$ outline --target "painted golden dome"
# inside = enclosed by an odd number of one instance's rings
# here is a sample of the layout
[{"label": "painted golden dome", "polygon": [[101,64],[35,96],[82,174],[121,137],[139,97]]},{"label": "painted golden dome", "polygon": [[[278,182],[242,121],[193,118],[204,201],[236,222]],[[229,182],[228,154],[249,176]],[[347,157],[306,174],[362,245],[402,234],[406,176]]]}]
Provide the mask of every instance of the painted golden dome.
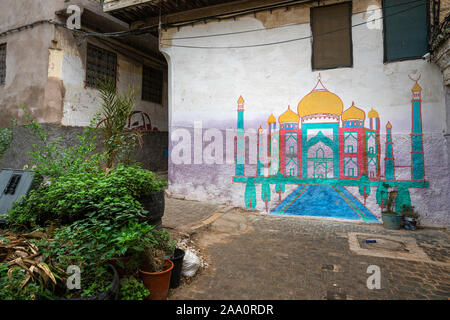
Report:
[{"label": "painted golden dome", "polygon": [[268,119],[268,122],[269,124],[276,123],[276,119],[274,115],[272,113]]},{"label": "painted golden dome", "polygon": [[[335,94],[328,91],[323,85],[319,77],[318,82],[312,91],[301,100],[298,105],[298,113],[300,117],[315,114],[330,114],[341,115],[343,110],[343,103],[341,99]],[[323,87],[321,88],[317,88],[319,84]]]},{"label": "painted golden dome", "polygon": [[386,123],[386,128],[389,129],[393,128],[392,127],[391,123],[388,121],[387,125]]},{"label": "painted golden dome", "polygon": [[343,120],[357,119],[365,121],[365,112],[354,105],[354,102],[352,102],[352,106],[343,112],[341,118]]},{"label": "painted golden dome", "polygon": [[238,104],[243,104],[244,102],[244,100],[242,96],[240,96],[238,100]]},{"label": "painted golden dome", "polygon": [[283,113],[279,118],[279,123],[292,122],[298,123],[300,119],[298,114],[297,114],[290,109],[290,106],[288,106],[288,110]]},{"label": "painted golden dome", "polygon": [[368,113],[368,118],[379,118],[379,115],[377,111],[372,108],[371,109]]},{"label": "painted golden dome", "polygon": [[416,82],[412,89],[413,92],[418,92],[422,90],[422,88],[421,88],[419,84],[418,86],[417,80]]}]

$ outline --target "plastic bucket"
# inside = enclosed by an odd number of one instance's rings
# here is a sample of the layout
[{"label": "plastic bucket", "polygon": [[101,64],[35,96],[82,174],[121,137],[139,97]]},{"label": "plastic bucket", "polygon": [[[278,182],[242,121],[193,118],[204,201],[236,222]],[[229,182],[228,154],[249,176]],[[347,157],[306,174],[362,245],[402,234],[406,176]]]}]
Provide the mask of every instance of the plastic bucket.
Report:
[{"label": "plastic bucket", "polygon": [[164,271],[160,272],[148,272],[139,270],[139,274],[141,279],[146,287],[150,292],[148,299],[151,300],[166,300],[168,295],[169,288],[171,275],[172,270],[174,266],[173,261],[166,259],[164,265]]},{"label": "plastic bucket", "polygon": [[412,230],[412,231],[416,230],[417,225],[417,221],[416,220],[411,218],[405,217],[404,222],[404,229],[408,230]]},{"label": "plastic bucket", "polygon": [[383,225],[385,229],[394,230],[398,230],[401,228],[402,224],[402,217],[401,215],[393,214],[387,214],[383,213],[382,217],[383,221]]},{"label": "plastic bucket", "polygon": [[176,248],[173,255],[170,259],[172,261],[174,265],[170,282],[170,288],[176,288],[179,286],[180,282],[182,268],[184,256],[185,256],[185,251],[181,249],[177,248]]}]

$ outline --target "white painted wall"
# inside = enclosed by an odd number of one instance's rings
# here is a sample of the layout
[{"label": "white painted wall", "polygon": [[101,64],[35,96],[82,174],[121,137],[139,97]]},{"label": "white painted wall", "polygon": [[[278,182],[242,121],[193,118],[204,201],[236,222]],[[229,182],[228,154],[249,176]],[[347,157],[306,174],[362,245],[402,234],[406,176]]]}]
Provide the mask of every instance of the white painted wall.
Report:
[{"label": "white painted wall", "polygon": [[[245,114],[244,119],[246,128],[267,127],[267,119],[272,112],[277,117],[286,110],[288,104],[295,111],[300,100],[314,88],[319,74],[311,68],[311,39],[297,41],[270,46],[238,49],[204,49],[182,48],[171,45],[179,45],[215,47],[239,46],[275,42],[311,36],[308,7],[304,6],[288,11],[284,8],[265,13],[217,22],[201,23],[164,32],[162,50],[168,58],[169,68],[169,132],[181,127],[193,128],[194,120],[202,120],[204,128],[236,128],[237,110],[237,100],[241,94],[245,100]],[[446,126],[444,95],[442,76],[437,66],[420,59],[383,64],[383,31],[381,23],[379,28],[369,28],[364,25],[353,28],[353,67],[321,71],[322,81],[328,90],[340,96],[346,110],[352,103],[368,112],[372,107],[380,113],[382,133],[388,120],[393,126],[396,161],[410,163],[411,89],[414,84],[408,77],[421,75],[422,97],[422,114],[425,145],[425,161],[427,180],[431,181],[429,190],[412,190],[413,204],[425,217],[423,223],[431,225],[450,225],[448,197],[441,196],[450,192],[448,184],[448,154],[443,133]],[[232,182],[235,166],[198,166],[192,165],[176,166],[169,164],[169,173],[172,192],[196,199],[209,199],[243,206],[244,186]],[[262,28],[262,31],[223,36],[169,41],[173,38],[209,35],[242,31]],[[374,16],[365,13],[353,14],[352,25],[366,21]],[[357,11],[380,2],[361,0],[353,9]],[[371,208],[375,198],[373,193],[368,200]],[[382,136],[382,161],[384,158],[384,136]],[[264,205],[260,200],[257,209],[262,209]],[[249,173],[245,175],[254,176],[254,170]],[[257,195],[261,188],[257,184]]]}]

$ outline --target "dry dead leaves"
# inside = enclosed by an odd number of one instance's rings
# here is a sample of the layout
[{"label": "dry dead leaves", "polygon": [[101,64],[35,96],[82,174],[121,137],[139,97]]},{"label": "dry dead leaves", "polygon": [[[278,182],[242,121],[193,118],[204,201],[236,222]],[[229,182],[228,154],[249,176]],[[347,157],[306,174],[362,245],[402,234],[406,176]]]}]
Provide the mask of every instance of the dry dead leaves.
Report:
[{"label": "dry dead leaves", "polygon": [[45,286],[50,280],[53,285],[56,285],[56,279],[54,274],[50,269],[49,265],[42,260],[44,260],[43,256],[39,253],[37,246],[27,239],[34,238],[40,237],[44,234],[36,234],[17,235],[11,235],[3,237],[9,241],[2,241],[0,238],[0,264],[8,264],[9,268],[8,273],[8,278],[11,280],[12,273],[14,269],[19,268],[25,270],[27,274],[25,279],[21,284],[21,289],[32,279],[41,282],[43,282]]}]

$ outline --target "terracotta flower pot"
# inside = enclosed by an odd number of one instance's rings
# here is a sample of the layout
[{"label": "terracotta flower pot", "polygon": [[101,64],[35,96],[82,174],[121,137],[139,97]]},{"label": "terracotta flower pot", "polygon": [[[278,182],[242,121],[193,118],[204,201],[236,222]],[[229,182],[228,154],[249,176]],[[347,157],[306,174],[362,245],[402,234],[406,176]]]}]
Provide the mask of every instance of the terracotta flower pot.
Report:
[{"label": "terracotta flower pot", "polygon": [[166,300],[168,295],[169,288],[171,275],[172,270],[174,266],[173,262],[166,258],[164,265],[164,271],[160,272],[147,272],[139,269],[139,274],[141,279],[146,287],[150,292],[148,299],[151,300]]}]

